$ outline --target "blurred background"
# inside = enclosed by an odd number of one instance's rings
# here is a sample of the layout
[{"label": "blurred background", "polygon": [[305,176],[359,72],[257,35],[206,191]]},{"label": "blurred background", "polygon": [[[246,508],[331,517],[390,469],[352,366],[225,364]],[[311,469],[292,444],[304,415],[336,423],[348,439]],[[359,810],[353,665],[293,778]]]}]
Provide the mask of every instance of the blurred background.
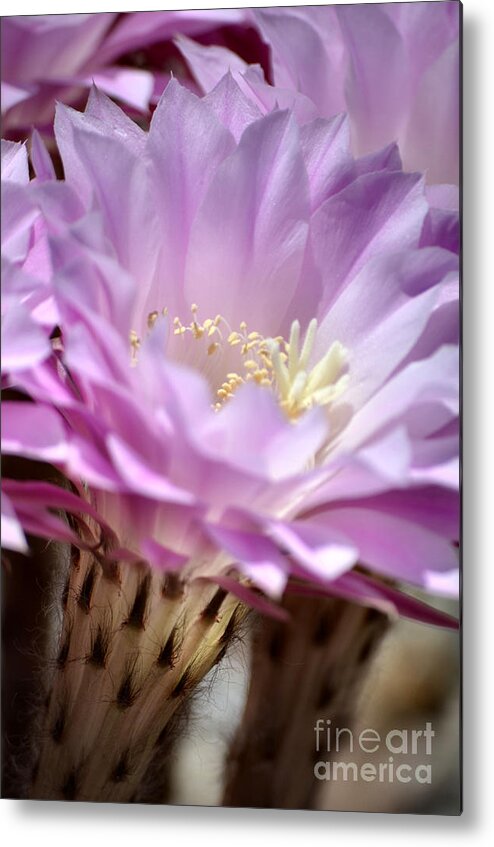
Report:
[{"label": "blurred background", "polygon": [[[456,815],[460,805],[460,633],[402,619],[389,629],[378,649],[358,698],[356,721],[352,729],[355,739],[362,729],[371,727],[383,737],[391,730],[422,730],[429,721],[435,733],[430,757],[415,757],[417,763],[431,763],[432,784],[352,781],[321,782],[316,805],[320,810],[362,811]],[[173,753],[174,763],[170,801],[178,804],[221,805],[225,761],[235,729],[241,717],[247,691],[249,656],[249,645],[245,642],[236,647],[210,675],[195,699],[186,733]],[[342,750],[341,761],[358,763],[388,761],[389,751],[380,749],[375,755],[359,753],[357,746],[352,754]],[[452,615],[458,615],[458,603],[447,601],[441,604],[442,609]],[[395,764],[406,762],[414,763],[414,756],[394,755]],[[324,745],[321,741],[321,759],[325,761]]]}]

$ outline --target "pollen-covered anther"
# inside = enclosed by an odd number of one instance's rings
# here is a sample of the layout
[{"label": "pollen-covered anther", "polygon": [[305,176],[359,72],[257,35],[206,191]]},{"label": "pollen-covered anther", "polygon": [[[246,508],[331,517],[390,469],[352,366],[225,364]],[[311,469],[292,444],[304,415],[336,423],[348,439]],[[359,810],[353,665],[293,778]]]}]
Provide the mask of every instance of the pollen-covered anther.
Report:
[{"label": "pollen-covered anther", "polygon": [[159,316],[159,312],[157,311],[153,311],[148,314],[147,321],[147,325],[148,329],[152,329],[154,326]]},{"label": "pollen-covered anther", "polygon": [[[184,336],[188,333],[192,334],[196,340],[200,340],[205,336],[210,338],[217,333],[221,342],[222,336],[219,327],[224,320],[222,316],[218,314],[214,319],[209,318],[202,322],[198,318],[199,306],[194,303],[191,307],[192,319],[190,323],[185,326],[178,317],[173,318],[174,335]],[[212,355],[219,347],[219,342],[212,342],[208,348],[208,355]]]},{"label": "pollen-covered anther", "polygon": [[174,335],[183,335],[187,332],[187,328],[183,325],[178,317],[173,318]]},{"label": "pollen-covered anther", "polygon": [[130,345],[131,349],[131,365],[135,365],[137,361],[138,352],[141,345],[141,341],[138,335],[135,330],[131,330],[129,336]]}]

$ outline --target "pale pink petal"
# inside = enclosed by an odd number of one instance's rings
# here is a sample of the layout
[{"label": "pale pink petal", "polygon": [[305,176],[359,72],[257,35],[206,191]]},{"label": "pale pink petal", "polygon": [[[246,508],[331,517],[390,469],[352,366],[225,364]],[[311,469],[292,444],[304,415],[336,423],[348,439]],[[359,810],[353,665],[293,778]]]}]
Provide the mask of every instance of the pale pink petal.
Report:
[{"label": "pale pink petal", "polygon": [[24,553],[28,552],[28,545],[21,525],[16,515],[11,501],[5,493],[2,493],[1,500],[1,547]]},{"label": "pale pink petal", "polygon": [[27,184],[29,180],[28,162],[26,145],[24,143],[7,141],[3,139],[1,141],[1,176],[2,180],[9,181],[21,184]]},{"label": "pale pink petal", "polygon": [[281,325],[298,284],[307,240],[309,205],[307,176],[300,150],[296,125],[288,113],[277,112],[250,126],[244,133],[237,150],[218,170],[192,229],[186,272],[186,299],[199,304],[207,314],[224,314],[231,323],[238,326],[242,320],[262,333],[273,327],[272,314],[277,315],[277,325]]},{"label": "pale pink petal", "polygon": [[204,46],[181,34],[175,39],[175,43],[187,62],[194,77],[202,90],[206,94],[214,89],[225,75],[235,71],[242,72],[247,69],[247,64],[235,53],[222,46]]},{"label": "pale pink petal", "polygon": [[[148,143],[148,149],[152,164],[152,187],[148,188],[145,201],[159,224],[159,252],[152,285],[141,293],[143,315],[166,306],[171,315],[188,315],[193,302],[202,302],[194,295],[191,300],[188,295],[184,298],[182,287],[190,230],[198,208],[220,163],[231,153],[235,146],[233,137],[221,124],[213,112],[200,99],[172,80],[166,89],[152,119]],[[135,199],[129,194],[128,201],[134,203]],[[139,273],[141,279],[144,273],[141,267]],[[153,203],[148,202],[152,191]],[[202,274],[207,270],[203,265]]]},{"label": "pale pink petal", "polygon": [[358,557],[358,550],[347,538],[332,530],[331,525],[326,528],[319,524],[301,521],[297,521],[289,524],[278,523],[272,522],[268,527],[269,536],[285,551],[289,553],[296,561],[311,576],[322,579],[335,579],[355,565]]},{"label": "pale pink petal", "polygon": [[232,75],[228,73],[224,75],[213,90],[203,99],[221,122],[232,134],[235,141],[239,141],[245,129],[253,122],[259,119],[263,113],[260,108],[245,95]]},{"label": "pale pink petal", "polygon": [[43,182],[54,180],[56,176],[53,162],[43,141],[38,131],[34,128],[31,138],[31,161],[38,181]]},{"label": "pale pink petal", "polygon": [[65,429],[60,415],[53,409],[30,403],[8,401],[3,404],[2,413],[2,451],[9,454],[15,454],[50,462],[62,462],[65,458],[67,451]]},{"label": "pale pink petal", "polygon": [[445,572],[457,567],[457,552],[451,544],[428,529],[391,514],[387,514],[370,508],[365,509],[352,506],[332,508],[326,515],[327,524],[336,531],[341,533],[357,546],[360,562],[378,572],[394,576],[425,587],[427,571]]},{"label": "pale pink petal", "polygon": [[50,355],[51,349],[47,335],[33,322],[28,310],[19,302],[17,305],[12,304],[2,319],[2,340],[1,363],[2,372],[15,372],[37,364]]},{"label": "pale pink petal", "polygon": [[380,253],[389,253],[418,245],[427,209],[423,183],[418,175],[397,174],[386,172],[362,175],[338,194],[328,199],[315,214],[311,227],[316,261],[325,281],[325,295],[320,308],[322,312],[333,302],[337,294],[350,278],[358,273],[369,258]]},{"label": "pale pink petal", "polygon": [[446,573],[439,573],[432,571],[426,573],[425,584],[428,590],[436,594],[452,597],[458,597],[460,590],[460,574],[458,569],[454,569]]}]

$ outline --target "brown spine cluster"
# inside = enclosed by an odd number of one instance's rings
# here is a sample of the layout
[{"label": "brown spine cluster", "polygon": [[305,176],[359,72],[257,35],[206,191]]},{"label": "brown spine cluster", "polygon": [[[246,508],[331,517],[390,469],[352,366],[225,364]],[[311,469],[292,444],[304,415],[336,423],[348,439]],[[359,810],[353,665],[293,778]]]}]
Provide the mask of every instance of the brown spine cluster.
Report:
[{"label": "brown spine cluster", "polygon": [[211,584],[195,582],[182,583],[176,574],[163,575],[142,565],[121,563],[107,568],[94,554],[74,549],[69,577],[63,596],[63,621],[53,667],[39,747],[30,793],[31,798],[123,802],[139,798],[150,770],[159,771],[159,752],[167,749],[167,737],[190,694],[224,654],[228,642],[245,612],[236,599]]}]

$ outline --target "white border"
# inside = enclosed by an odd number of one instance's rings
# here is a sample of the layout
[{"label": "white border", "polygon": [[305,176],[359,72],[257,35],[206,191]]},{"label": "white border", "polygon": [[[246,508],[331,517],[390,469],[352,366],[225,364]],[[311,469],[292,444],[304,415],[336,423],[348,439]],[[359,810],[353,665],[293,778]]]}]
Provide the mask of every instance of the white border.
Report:
[{"label": "white border", "polygon": [[[464,175],[464,479],[464,551],[465,587],[464,676],[465,682],[464,815],[456,818],[370,814],[286,812],[175,807],[118,806],[9,801],[0,804],[1,828],[5,843],[33,843],[40,847],[63,843],[75,847],[109,844],[113,847],[136,847],[144,841],[159,845],[194,843],[199,847],[252,847],[252,839],[272,847],[297,845],[311,841],[324,845],[343,837],[345,845],[417,847],[417,840],[440,847],[468,839],[469,844],[492,844],[493,799],[494,732],[488,721],[494,713],[492,682],[494,571],[494,449],[494,420],[492,394],[494,379],[494,274],[488,275],[488,262],[494,248],[494,149],[492,103],[494,72],[494,3],[490,0],[465,0]],[[185,3],[89,2],[83,3],[18,0],[3,10],[8,14],[27,14],[188,8]],[[194,2],[195,8],[209,8],[212,3]],[[225,7],[249,4],[225,2]],[[248,5],[271,5],[264,2],[253,2]]]},{"label": "white border", "polygon": [[[133,0],[120,0],[120,2],[89,0],[85,2],[63,2],[63,0],[16,0],[1,10],[4,16],[26,14],[54,14],[84,12],[145,11],[160,10],[228,8],[252,7],[287,6],[306,5],[310,6],[323,5],[329,5],[322,0],[311,0],[307,3],[299,2],[292,0],[276,0],[272,3],[268,0],[254,0],[250,2],[227,0],[215,4],[213,0],[192,0],[188,3],[180,0],[162,3],[151,0],[140,2]],[[465,0],[467,8],[489,6],[490,0]],[[332,5],[349,5],[348,0],[333,0]],[[358,0],[362,3],[371,3],[375,0]],[[399,0],[382,0],[382,2],[399,2]],[[437,2],[437,0],[423,0],[423,2]]]}]

